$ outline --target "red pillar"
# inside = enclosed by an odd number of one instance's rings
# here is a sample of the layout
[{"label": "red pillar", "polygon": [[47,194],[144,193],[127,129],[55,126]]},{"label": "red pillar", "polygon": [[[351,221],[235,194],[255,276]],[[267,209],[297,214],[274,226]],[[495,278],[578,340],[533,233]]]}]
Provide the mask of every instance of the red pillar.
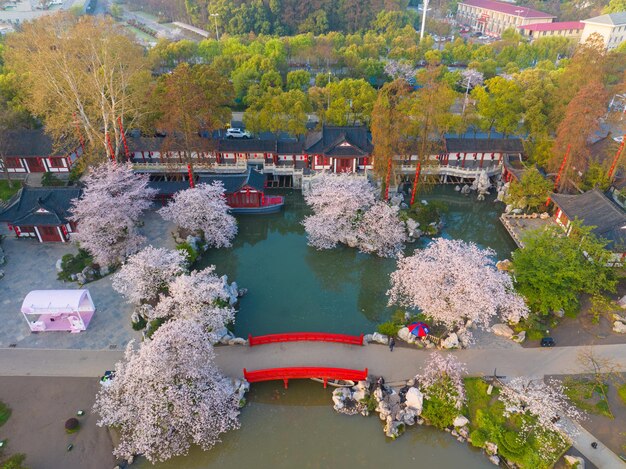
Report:
[{"label": "red pillar", "polygon": [[283,378],[284,386],[285,389],[288,389],[288,380],[287,378]]},{"label": "red pillar", "polygon": [[612,180],[614,170],[621,154],[626,144],[626,134],[623,138],[622,142],[617,151],[613,160],[612,164],[608,173],[608,176],[609,180]]},{"label": "red pillar", "polygon": [[461,167],[464,168],[465,165],[466,153],[463,153],[463,158]]},{"label": "red pillar", "polygon": [[129,160],[130,158],[129,150],[126,139],[123,126],[121,117],[119,117],[118,120],[121,135],[125,153],[126,159]]},{"label": "red pillar", "polygon": [[109,151],[109,155],[111,159],[111,161],[115,162],[115,156],[111,142],[109,133],[107,132],[105,135],[105,137],[107,145]]},{"label": "red pillar", "polygon": [[411,198],[409,207],[411,207],[415,201],[416,191],[418,183],[421,170],[421,164],[419,161],[416,168],[414,183],[413,184]]},{"label": "red pillar", "polygon": [[479,166],[481,169],[483,166],[484,156],[485,154],[483,153],[485,152],[481,153],[481,158]]},{"label": "red pillar", "polygon": [[191,166],[191,164],[188,164],[187,167],[188,171],[189,181],[190,188],[194,188],[195,186],[195,184],[193,178],[193,172]]},{"label": "red pillar", "polygon": [[387,172],[386,179],[385,196],[385,200],[388,200],[389,196],[389,189],[391,173],[392,165],[392,157],[389,157]]}]

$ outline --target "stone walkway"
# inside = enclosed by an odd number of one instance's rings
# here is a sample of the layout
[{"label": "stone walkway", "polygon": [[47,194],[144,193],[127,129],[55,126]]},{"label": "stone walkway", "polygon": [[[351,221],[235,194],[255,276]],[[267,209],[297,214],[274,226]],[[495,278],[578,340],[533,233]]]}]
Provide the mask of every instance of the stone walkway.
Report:
[{"label": "stone walkway", "polygon": [[[131,329],[130,322],[131,306],[127,304],[119,294],[112,290],[110,276],[88,284],[84,287],[89,290],[97,310],[86,332],[75,334],[63,332],[31,333],[20,310],[23,299],[30,290],[47,289],[74,289],[79,288],[78,284],[59,281],[55,267],[57,259],[68,253],[76,253],[76,247],[70,244],[60,243],[39,243],[33,240],[16,239],[3,225],[6,238],[1,242],[8,262],[1,267],[5,272],[5,277],[0,282],[0,347],[7,347],[14,343],[17,347],[32,348],[86,349],[124,348],[128,341],[142,336]],[[170,235],[172,227],[169,223],[165,222],[154,212],[148,212],[144,218],[144,225],[141,230],[151,245],[172,248],[176,247]]]}]

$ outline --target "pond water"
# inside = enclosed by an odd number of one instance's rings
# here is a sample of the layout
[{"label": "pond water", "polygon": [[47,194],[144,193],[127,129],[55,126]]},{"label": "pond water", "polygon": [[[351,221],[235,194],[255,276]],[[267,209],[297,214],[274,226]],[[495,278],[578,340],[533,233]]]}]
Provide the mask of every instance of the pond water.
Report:
[{"label": "pond water", "polygon": [[[218,275],[227,274],[229,278],[248,290],[248,294],[241,300],[235,326],[235,333],[240,336],[299,331],[314,331],[356,334],[372,332],[378,324],[390,316],[392,309],[388,307],[385,293],[389,287],[389,275],[395,268],[395,261],[359,253],[356,249],[345,247],[322,251],[309,247],[301,220],[309,213],[301,192],[286,192],[286,205],[282,213],[260,216],[238,216],[239,231],[232,248],[211,251],[203,256],[203,265],[216,265]],[[420,196],[421,199],[443,201],[449,208],[444,217],[443,236],[474,242],[483,247],[492,247],[500,259],[508,257],[515,246],[498,219],[504,205],[489,200],[477,203],[475,197],[463,197],[450,186],[438,186],[430,192]],[[424,246],[427,239],[407,247],[407,253]]]},{"label": "pond water", "polygon": [[175,458],[167,462],[153,466],[144,461],[139,466],[143,468],[171,469],[240,468],[273,469],[349,467],[360,468],[406,467],[429,468],[454,468],[473,469],[493,467],[479,451],[458,442],[448,434],[428,427],[410,427],[405,434],[395,441],[385,438],[382,430],[383,424],[375,414],[369,417],[337,415],[332,408],[331,389],[324,390],[321,384],[305,381],[292,381],[288,390],[284,390],[281,383],[255,383],[249,394],[249,404],[241,411],[241,429],[224,435],[222,443],[206,453],[194,446],[188,456]]}]

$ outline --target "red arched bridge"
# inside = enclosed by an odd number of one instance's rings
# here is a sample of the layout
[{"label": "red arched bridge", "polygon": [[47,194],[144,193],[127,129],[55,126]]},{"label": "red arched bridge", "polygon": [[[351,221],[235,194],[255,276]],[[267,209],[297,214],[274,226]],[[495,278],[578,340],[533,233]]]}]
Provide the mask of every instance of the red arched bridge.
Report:
[{"label": "red arched bridge", "polygon": [[357,370],[341,368],[315,367],[290,367],[288,368],[275,368],[250,371],[243,369],[244,378],[250,383],[275,380],[283,380],[286,390],[288,386],[289,379],[304,379],[317,378],[323,380],[324,388],[326,388],[328,380],[340,380],[361,381],[366,379],[368,374],[368,369],[362,370]]},{"label": "red arched bridge", "polygon": [[[367,378],[368,370],[358,370],[342,368],[314,367],[297,367],[262,369],[254,371],[243,370],[244,377],[249,383],[274,380],[282,380],[287,389],[289,379],[322,379],[325,389],[329,380],[361,381]],[[359,336],[314,332],[294,332],[296,333],[273,334],[253,337],[252,334],[248,336],[249,347],[260,345],[287,342],[309,341],[322,342],[332,342],[353,345],[363,345],[363,333]]]}]

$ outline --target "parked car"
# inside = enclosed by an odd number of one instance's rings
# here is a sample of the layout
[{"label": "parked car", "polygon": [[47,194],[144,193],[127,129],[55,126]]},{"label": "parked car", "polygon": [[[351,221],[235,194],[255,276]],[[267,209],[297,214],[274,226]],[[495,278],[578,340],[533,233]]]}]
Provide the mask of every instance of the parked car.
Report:
[{"label": "parked car", "polygon": [[554,347],[555,345],[555,340],[551,337],[545,337],[541,339],[541,344],[540,342],[541,347]]},{"label": "parked car", "polygon": [[239,138],[248,139],[252,137],[252,135],[248,132],[240,128],[230,128],[226,130],[226,138]]},{"label": "parked car", "polygon": [[624,140],[624,136],[619,136],[617,137],[613,137],[613,140],[619,143],[622,143]]}]

